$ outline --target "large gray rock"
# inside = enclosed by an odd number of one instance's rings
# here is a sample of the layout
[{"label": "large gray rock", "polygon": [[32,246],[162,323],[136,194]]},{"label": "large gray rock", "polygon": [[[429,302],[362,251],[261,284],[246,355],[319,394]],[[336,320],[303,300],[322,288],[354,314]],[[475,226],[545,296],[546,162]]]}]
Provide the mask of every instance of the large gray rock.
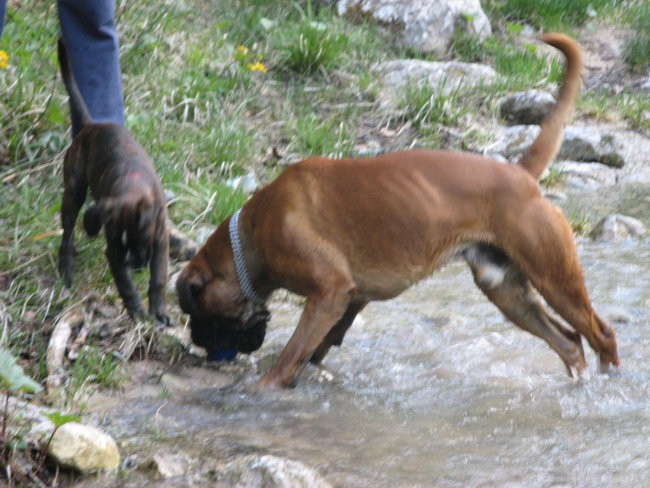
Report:
[{"label": "large gray rock", "polygon": [[593,128],[587,127],[581,127],[569,126],[565,129],[563,142],[558,155],[558,159],[564,159],[576,161],[595,161],[609,166],[618,168],[624,166],[624,159],[617,146],[614,137],[611,133],[603,132]]},{"label": "large gray rock", "polygon": [[299,462],[269,455],[258,456],[252,455],[239,457],[225,466],[218,480],[234,488],[331,488],[331,485],[312,469]]},{"label": "large gray rock", "polygon": [[73,422],[62,425],[56,432],[48,448],[48,453],[58,464],[84,472],[91,472],[104,469],[116,469],[120,462],[120,454],[115,441],[111,436],[93,426]]},{"label": "large gray rock", "polygon": [[439,54],[445,54],[458,29],[462,29],[469,34],[485,39],[491,34],[491,27],[488,18],[482,9],[479,0],[438,0],[434,2],[427,0],[338,0],[336,3],[339,14],[354,17],[369,17],[382,24],[387,25],[390,29],[401,33],[403,45],[423,53],[435,52]]},{"label": "large gray rock", "polygon": [[[624,166],[624,159],[617,146],[613,134],[586,127],[566,126],[563,141],[556,159],[583,162],[597,162],[608,166],[618,168]],[[511,161],[517,160],[522,153],[534,142],[541,129],[536,125],[516,125],[507,128],[496,142],[484,148],[485,154],[499,154]]]},{"label": "large gray rock", "polygon": [[540,90],[530,90],[523,92],[518,92],[505,97],[500,103],[499,108],[501,116],[511,125],[528,124],[535,124],[539,125],[555,104],[555,98],[551,93]]},{"label": "large gray rock", "polygon": [[434,93],[449,94],[462,88],[469,88],[493,83],[497,77],[496,71],[489,66],[481,64],[458,62],[435,62],[420,60],[405,59],[401,60],[393,60],[377,64],[373,67],[373,71],[381,80],[383,87],[379,96],[381,102],[384,106],[396,107],[407,86],[429,85],[434,89]]},{"label": "large gray rock", "polygon": [[613,214],[606,217],[599,222],[591,232],[591,236],[594,240],[606,242],[614,242],[622,239],[640,237],[646,234],[646,229],[643,223],[639,220],[628,216],[617,214]]}]

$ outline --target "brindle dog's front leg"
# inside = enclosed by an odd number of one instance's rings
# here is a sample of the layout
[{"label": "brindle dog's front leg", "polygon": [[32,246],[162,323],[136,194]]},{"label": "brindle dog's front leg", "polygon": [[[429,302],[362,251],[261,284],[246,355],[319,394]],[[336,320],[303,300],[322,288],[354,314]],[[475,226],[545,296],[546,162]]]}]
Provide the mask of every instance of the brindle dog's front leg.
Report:
[{"label": "brindle dog's front leg", "polygon": [[131,279],[128,268],[124,261],[126,251],[120,243],[115,241],[115,236],[111,236],[107,234],[107,241],[106,256],[115,282],[119,293],[130,316],[133,318],[145,316],[145,310],[139,294],[135,288]]},{"label": "brindle dog's front leg", "polygon": [[169,248],[169,241],[165,224],[165,217],[163,215],[158,217],[158,226],[159,232],[156,233],[156,238],[153,244],[153,250],[150,264],[149,297],[149,312],[154,318],[156,327],[174,326],[173,322],[167,313],[164,297],[167,283],[167,275]]},{"label": "brindle dog's front leg", "polygon": [[80,210],[86,198],[87,186],[83,172],[74,161],[69,161],[64,170],[65,175],[64,184],[65,185],[61,209],[61,217],[63,230],[63,234],[59,250],[59,271],[63,278],[65,287],[69,288],[71,286],[73,253],[74,253],[74,226]]}]

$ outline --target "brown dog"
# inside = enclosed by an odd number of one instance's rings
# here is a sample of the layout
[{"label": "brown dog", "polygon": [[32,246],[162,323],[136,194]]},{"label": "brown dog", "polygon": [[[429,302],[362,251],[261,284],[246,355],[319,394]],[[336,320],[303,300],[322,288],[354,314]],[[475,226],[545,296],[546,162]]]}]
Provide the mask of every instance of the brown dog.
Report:
[{"label": "brown dog", "polygon": [[74,79],[63,42],[59,39],[59,60],[63,79],[70,97],[72,110],[81,116],[82,127],[67,151],[64,160],[64,189],[61,213],[62,217],[63,235],[59,252],[59,268],[66,287],[71,286],[74,224],[85,199],[88,186],[95,203],[84,213],[84,227],[89,236],[97,236],[103,225],[107,242],[106,254],[112,274],[127,311],[132,317],[146,314],[141,299],[131,280],[129,268],[139,269],[150,263],[149,310],[158,325],[171,325],[171,320],[167,314],[164,294],[166,290],[169,241],[166,224],[166,206],[160,182],[145,151],[121,125],[109,123],[93,123]]},{"label": "brown dog", "polygon": [[[370,301],[393,298],[409,286],[426,277],[451,258],[462,256],[472,269],[477,285],[515,324],[545,340],[559,355],[571,376],[573,368],[579,375],[586,367],[580,336],[584,335],[599,357],[601,369],[620,364],[614,330],[601,320],[590,305],[570,227],[561,211],[542,196],[536,181],[557,152],[566,119],[571,110],[580,85],[581,54],[575,42],[562,34],[547,34],[541,39],[563,52],[567,60],[566,74],[556,105],[544,123],[539,137],[517,164],[505,164],[473,154],[415,150],[385,154],[374,158],[331,160],[314,157],[290,167],[271,184],[257,192],[238,213],[222,224],[182,272],[176,284],[181,306],[190,316],[193,341],[209,349],[220,345],[223,337],[259,330],[266,319],[263,299],[279,286],[308,298],[298,326],[272,370],[259,381],[263,386],[292,386],[307,361],[320,362],[332,345],[339,345],[357,313]],[[548,312],[537,290],[554,310],[576,330],[571,330]]]}]

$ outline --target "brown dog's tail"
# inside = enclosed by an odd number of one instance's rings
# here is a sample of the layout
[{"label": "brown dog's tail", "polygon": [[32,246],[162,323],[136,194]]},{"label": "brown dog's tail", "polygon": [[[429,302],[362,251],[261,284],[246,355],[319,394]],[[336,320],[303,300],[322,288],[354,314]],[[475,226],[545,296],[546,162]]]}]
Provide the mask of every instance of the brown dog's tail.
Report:
[{"label": "brown dog's tail", "polygon": [[518,163],[526,169],[535,179],[539,178],[552,159],[556,156],[561,144],[564,125],[573,108],[574,102],[580,88],[582,65],[582,55],[579,47],[575,41],[566,35],[555,33],[541,35],[540,40],[558,49],[565,55],[566,61],[565,76],[555,105],[550,114],[546,117],[541,126],[541,131],[537,138],[522,156]]},{"label": "brown dog's tail", "polygon": [[67,49],[63,40],[59,37],[58,44],[58,56],[62,77],[66,88],[70,98],[71,109],[73,113],[77,115],[82,125],[86,125],[92,123],[92,118],[80,92],[74,77],[67,53]]}]

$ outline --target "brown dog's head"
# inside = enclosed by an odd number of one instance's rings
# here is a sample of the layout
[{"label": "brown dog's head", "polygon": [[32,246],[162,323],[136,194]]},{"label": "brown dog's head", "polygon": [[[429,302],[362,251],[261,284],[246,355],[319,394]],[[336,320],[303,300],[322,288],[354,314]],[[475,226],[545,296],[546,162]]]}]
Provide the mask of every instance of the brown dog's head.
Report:
[{"label": "brown dog's head", "polygon": [[233,349],[243,353],[250,353],[262,346],[269,317],[269,313],[264,305],[253,303],[246,299],[241,290],[236,274],[226,221],[216,230],[197,254],[183,269],[177,280],[176,286],[181,309],[191,317],[190,324],[192,340],[195,344],[211,351],[219,349]]},{"label": "brown dog's head", "polygon": [[139,198],[128,197],[112,197],[104,198],[86,210],[83,221],[86,232],[91,237],[98,234],[102,226],[104,226],[107,240],[123,253],[124,263],[136,270],[147,265],[151,257],[153,244],[156,238],[158,220],[164,217],[162,207],[155,205],[154,199],[146,195]]}]

